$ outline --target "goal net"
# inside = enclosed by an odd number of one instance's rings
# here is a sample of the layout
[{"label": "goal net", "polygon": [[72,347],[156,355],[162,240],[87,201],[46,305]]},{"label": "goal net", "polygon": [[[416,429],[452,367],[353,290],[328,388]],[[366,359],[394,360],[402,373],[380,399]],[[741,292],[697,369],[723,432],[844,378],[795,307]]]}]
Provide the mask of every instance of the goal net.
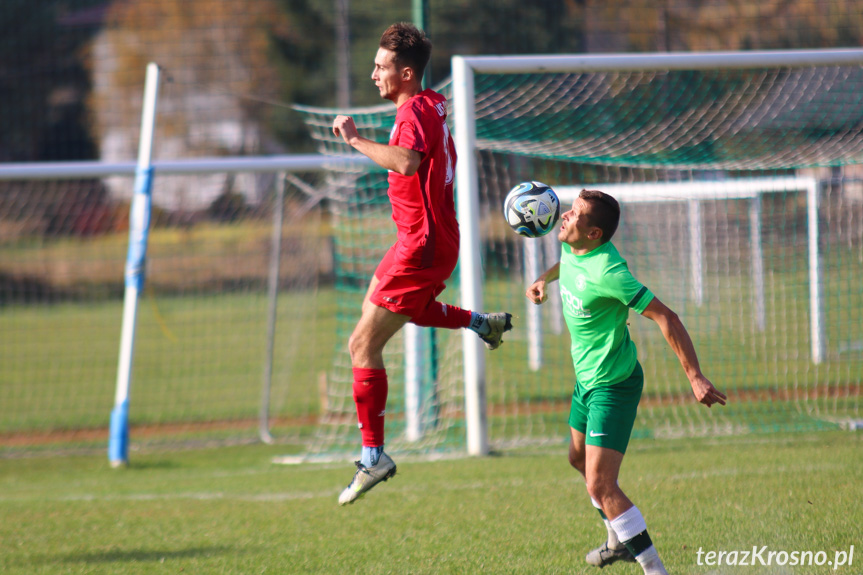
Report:
[{"label": "goal net", "polygon": [[[863,210],[858,167],[863,159],[863,107],[857,90],[863,81],[861,51],[496,58],[455,58],[453,84],[460,157],[475,161],[475,176],[466,167],[458,179],[459,193],[478,195],[478,211],[461,219],[462,226],[476,224],[478,240],[472,248],[482,258],[481,292],[486,307],[520,309],[527,320],[534,314],[524,302],[524,286],[560,256],[553,237],[536,243],[512,236],[499,214],[500,201],[514,182],[535,178],[558,188],[569,203],[582,187],[604,189],[622,200],[622,221],[615,242],[636,276],[681,316],[693,338],[705,375],[730,396],[729,406],[708,411],[694,402],[685,376],[655,324],[634,315],[629,323],[646,375],[645,391],[635,432],[637,436],[700,435],[757,431],[814,429],[856,423],[863,370],[863,325],[859,310],[862,293],[856,279],[863,253]],[[554,306],[547,306],[539,319],[519,322],[505,357],[488,357],[484,376],[487,388],[490,446],[559,437],[573,381],[568,338]],[[541,364],[535,360],[537,349],[544,353]]]},{"label": "goal net", "polygon": [[[299,440],[312,435],[308,415],[318,413],[317,376],[330,365],[317,351],[332,340],[315,326],[327,326],[334,301],[325,288],[331,270],[327,217],[293,182],[318,187],[316,172],[282,175],[275,171],[225,171],[225,161],[208,173],[171,174],[157,161],[152,193],[155,200],[148,249],[146,282],[140,298],[130,410],[131,447],[197,445],[210,442],[245,442],[257,440],[262,384],[267,366],[268,324],[274,302],[278,320],[273,338],[276,348],[269,368],[275,385],[271,399],[272,425],[282,429],[281,436]],[[0,181],[0,366],[0,387],[0,450],[104,449],[116,378],[122,313],[123,273],[128,243],[129,200],[110,194],[103,174],[97,173],[48,179],[46,166],[38,176]],[[131,170],[110,178],[121,185],[132,185]],[[284,214],[277,247],[273,247],[276,214]],[[268,298],[268,286],[274,281],[280,290],[277,302]]]},{"label": "goal net", "polygon": [[[328,351],[332,356],[332,365],[322,377],[323,400],[316,441],[312,442],[306,456],[323,456],[356,451],[359,438],[352,392],[353,377],[347,341],[360,316],[362,302],[375,268],[396,238],[395,227],[391,220],[392,209],[387,196],[387,172],[381,168],[361,171],[329,170],[326,175],[328,188],[332,191],[327,202],[332,227],[334,284],[337,306],[334,347]],[[435,330],[408,325],[387,344],[385,362],[390,383],[385,431],[389,450],[425,454],[464,447],[465,430],[461,334],[446,330]],[[348,155],[353,151],[331,132],[335,114],[347,113],[352,116],[361,135],[380,142],[387,142],[395,117],[395,107],[388,104],[360,109],[339,110],[294,106],[303,116],[322,154]],[[457,270],[439,299],[452,304],[458,301],[458,274]]]},{"label": "goal net", "polygon": [[[560,245],[553,236],[531,241],[513,234],[501,214],[502,199],[518,181],[538,180],[556,187],[566,207],[583,187],[602,189],[621,199],[623,214],[615,242],[636,276],[682,317],[696,345],[704,373],[731,398],[728,406],[710,411],[695,403],[685,376],[656,325],[633,315],[629,323],[647,379],[635,436],[650,437],[803,430],[858,425],[863,374],[863,293],[857,280],[863,259],[863,105],[859,96],[863,76],[861,51],[667,55],[454,58],[453,81],[438,88],[451,98],[450,114],[459,151],[458,203],[463,246],[457,281],[445,292],[457,305],[515,313],[514,329],[501,350],[488,355],[476,342],[444,334],[438,362],[452,369],[427,376],[435,389],[445,390],[436,409],[454,416],[443,423],[460,433],[463,419],[470,453],[515,445],[565,441],[568,410],[574,378],[567,334],[556,299],[537,309],[524,298],[525,286],[559,258]],[[360,271],[352,298],[338,298],[345,307],[341,347],[358,314],[361,293],[387,242],[376,244],[380,231],[391,229],[383,175],[353,188],[355,200],[338,208],[345,248],[335,252],[344,275]],[[330,371],[330,393],[339,395],[345,435],[355,443],[347,356]],[[348,151],[329,131],[335,110],[300,108],[322,151],[335,154]],[[350,111],[364,136],[385,142],[395,113],[392,106]],[[405,364],[399,341],[388,348],[394,366]]]},{"label": "goal net", "polygon": [[[511,232],[502,216],[501,201],[517,182],[536,179],[554,187],[566,204],[584,187],[603,189],[620,199],[624,214],[615,242],[636,276],[681,316],[695,343],[704,373],[731,398],[728,406],[708,410],[695,404],[678,363],[654,323],[633,315],[629,323],[647,379],[634,435],[644,437],[805,430],[859,425],[863,368],[863,119],[861,51],[703,55],[455,58],[453,80],[437,88],[449,98],[452,127],[459,151],[457,189],[463,253],[442,299],[469,308],[514,313],[514,328],[499,351],[487,352],[473,333],[407,328],[388,345],[385,356],[391,381],[386,434],[391,451],[425,454],[465,449],[474,454],[516,445],[565,442],[573,369],[558,299],[534,307],[524,298],[525,287],[560,255],[554,236],[528,241]],[[355,456],[359,444],[347,343],[374,267],[396,236],[386,195],[386,173],[362,163],[293,171],[279,165],[232,164],[226,160],[182,170],[165,158],[244,153],[263,135],[229,127],[257,125],[229,98],[216,98],[205,108],[181,103],[203,90],[178,76],[163,89],[154,142],[153,209],[145,286],[140,298],[130,409],[131,445],[270,439],[285,444],[285,454]],[[0,451],[66,442],[103,450],[116,374],[132,172],[94,170],[52,176],[47,169],[14,178],[1,166],[0,188]],[[330,131],[336,110],[297,108],[324,155],[350,152]],[[364,136],[386,142],[396,111],[389,105],[350,111]],[[134,118],[105,141],[136,142]],[[129,158],[135,150],[122,148],[114,158]]]}]

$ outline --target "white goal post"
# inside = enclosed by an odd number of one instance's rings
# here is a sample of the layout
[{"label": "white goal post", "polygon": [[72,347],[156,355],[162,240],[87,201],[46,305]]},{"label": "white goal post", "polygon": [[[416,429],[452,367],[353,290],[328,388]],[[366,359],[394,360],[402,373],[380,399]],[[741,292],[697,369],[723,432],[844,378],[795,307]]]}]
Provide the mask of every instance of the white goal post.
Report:
[{"label": "white goal post", "polygon": [[[583,55],[477,56],[453,56],[452,61],[452,79],[455,145],[460,160],[457,165],[457,201],[462,233],[460,261],[461,267],[461,300],[464,307],[471,309],[483,309],[481,255],[479,225],[479,187],[477,155],[475,74],[522,74],[604,72],[627,72],[657,70],[743,69],[773,67],[797,67],[838,65],[857,66],[863,64],[863,49],[839,49],[835,50],[810,50]],[[464,364],[467,447],[471,455],[483,455],[489,452],[485,380],[485,357],[477,339],[464,334]],[[809,208],[809,252],[810,304],[812,331],[812,360],[818,363],[823,355],[823,321],[821,305],[817,242],[817,190],[806,183]],[[691,204],[693,217],[697,217],[698,203]],[[662,196],[668,196],[667,190],[663,187]],[[677,193],[685,194],[692,190],[681,190]]]},{"label": "white goal post", "polygon": [[[316,154],[248,157],[216,157],[165,161],[145,159],[150,177],[193,174],[232,173],[277,173],[282,180],[287,173],[339,169],[367,169],[374,164],[364,156],[328,156]],[[102,178],[114,176],[135,177],[138,170],[137,162],[118,162],[83,161],[79,162],[12,163],[0,164],[0,181],[29,180],[50,180]],[[278,268],[279,256],[277,245],[281,235],[283,185],[276,185],[276,208],[274,212],[273,237],[274,248],[270,263],[268,286],[269,311],[268,315],[267,356],[264,361],[260,423],[260,438],[268,442],[268,403],[272,372],[275,313],[279,272]],[[124,307],[124,321],[121,331],[121,341],[115,404],[127,405],[131,380],[131,367],[134,351],[134,316],[134,310],[137,305],[137,297],[127,298]],[[117,418],[119,427],[109,443],[109,458],[115,467],[127,462],[128,418]],[[141,210],[139,198],[137,207],[133,201],[131,222]],[[142,254],[139,265],[146,265]],[[136,236],[146,230],[137,229]],[[114,424],[116,410],[111,417]],[[142,241],[146,242],[146,232]]]},{"label": "white goal post", "polygon": [[[615,197],[620,203],[653,203],[686,202],[688,206],[689,248],[689,263],[692,298],[698,307],[703,303],[704,285],[703,225],[701,215],[701,202],[709,200],[749,200],[750,247],[752,255],[751,274],[753,285],[753,304],[758,328],[761,332],[766,328],[764,262],[761,240],[761,199],[763,194],[793,191],[805,192],[807,200],[807,229],[811,359],[814,364],[821,364],[826,353],[824,308],[822,292],[823,281],[818,244],[818,181],[811,177],[777,177],[765,178],[730,179],[723,181],[647,183],[633,184],[590,184]],[[564,207],[573,202],[581,190],[588,186],[557,186],[556,191]],[[541,330],[537,330],[530,338],[531,357],[540,358],[534,369],[539,369],[541,363]],[[524,242],[525,251],[537,252],[537,244],[528,240]],[[537,306],[528,306],[528,317],[537,315]],[[538,319],[532,319],[530,325],[539,324]],[[530,259],[539,257],[531,253]]]},{"label": "white goal post", "polygon": [[[366,170],[374,164],[364,156],[328,156],[315,154],[233,157],[220,157],[174,160],[149,160],[149,177],[195,174],[236,173],[276,173],[282,181],[288,173],[340,169]],[[0,181],[29,180],[72,180],[118,176],[135,177],[138,170],[136,162],[119,162],[81,161],[77,162],[12,163],[0,164]],[[128,430],[128,417],[116,417],[116,406],[121,404],[128,413],[128,399],[131,382],[131,369],[134,352],[134,319],[138,289],[133,289],[133,297],[125,299],[115,402],[115,409],[111,415],[113,429],[109,449],[109,459],[114,467],[127,464]],[[281,237],[284,184],[276,185],[276,206],[273,225],[273,251],[271,257],[268,284],[269,311],[268,315],[267,354],[264,360],[260,422],[260,439],[270,442],[268,423],[269,394],[272,376],[273,349],[279,270],[278,243]],[[130,222],[141,215],[141,201],[138,197],[137,205],[133,200]],[[142,241],[146,243],[146,230],[136,229],[134,235],[140,236],[144,232]],[[143,254],[138,264],[145,266]],[[149,218],[144,223],[149,224]]]}]

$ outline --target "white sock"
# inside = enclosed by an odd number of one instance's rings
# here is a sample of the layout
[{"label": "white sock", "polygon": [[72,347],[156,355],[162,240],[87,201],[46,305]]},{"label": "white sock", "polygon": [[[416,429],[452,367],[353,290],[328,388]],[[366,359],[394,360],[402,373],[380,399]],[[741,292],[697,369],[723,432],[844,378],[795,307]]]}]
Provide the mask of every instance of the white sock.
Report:
[{"label": "white sock", "polygon": [[610,521],[620,540],[625,543],[647,529],[645,521],[642,515],[636,506],[634,506]]},{"label": "white sock", "polygon": [[645,575],[668,575],[654,545],[652,545],[636,557],[637,562],[641,565],[644,571]]},{"label": "white sock", "polygon": [[[624,547],[613,528],[610,521],[605,517],[601,517],[607,529],[607,541],[609,549],[618,549]],[[595,499],[591,497],[591,502],[596,509],[601,511],[601,506]]]},{"label": "white sock", "polygon": [[[625,544],[634,538],[647,530],[646,523],[642,515],[636,506],[635,505],[617,517],[611,520],[612,527],[617,534],[620,540]],[[645,575],[668,575],[664,567],[654,546],[650,545],[635,557],[644,570]]]}]

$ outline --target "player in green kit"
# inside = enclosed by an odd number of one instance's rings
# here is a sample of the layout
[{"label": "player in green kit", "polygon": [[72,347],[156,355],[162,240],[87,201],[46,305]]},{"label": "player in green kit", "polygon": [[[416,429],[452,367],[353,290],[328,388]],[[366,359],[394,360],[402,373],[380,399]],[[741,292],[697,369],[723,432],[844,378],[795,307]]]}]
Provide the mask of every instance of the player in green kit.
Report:
[{"label": "player in green kit", "polygon": [[697,400],[708,407],[725,404],[726,397],[703,375],[690,337],[678,316],[633,277],[625,261],[610,241],[619,225],[620,209],[616,199],[600,191],[582,190],[569,212],[564,213],[558,238],[562,243],[561,261],[544,273],[527,289],[526,296],[537,305],[547,300],[547,284],[559,278],[564,317],[571,335],[571,350],[576,376],[569,421],[571,436],[568,461],[585,477],[587,490],[607,529],[608,537],[606,543],[587,554],[586,561],[601,568],[619,560],[639,562],[646,575],[668,574],[649,536],[643,516],[617,484],[618,475],[633,426],[643,386],[643,373],[627,327],[627,320],[630,309],[656,322],[681,363]]}]

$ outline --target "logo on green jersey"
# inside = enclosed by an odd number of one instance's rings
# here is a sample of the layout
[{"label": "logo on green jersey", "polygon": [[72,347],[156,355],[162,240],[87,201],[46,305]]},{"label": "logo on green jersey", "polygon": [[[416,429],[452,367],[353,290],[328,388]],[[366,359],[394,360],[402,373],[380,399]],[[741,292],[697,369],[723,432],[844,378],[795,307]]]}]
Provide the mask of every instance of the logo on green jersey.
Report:
[{"label": "logo on green jersey", "polygon": [[577,290],[582,291],[586,290],[587,284],[587,279],[583,274],[579,274],[576,278],[575,286]]},{"label": "logo on green jersey", "polygon": [[592,316],[590,310],[585,308],[581,299],[573,295],[564,285],[560,285],[561,298],[566,312],[571,316],[583,318],[588,318]]}]

